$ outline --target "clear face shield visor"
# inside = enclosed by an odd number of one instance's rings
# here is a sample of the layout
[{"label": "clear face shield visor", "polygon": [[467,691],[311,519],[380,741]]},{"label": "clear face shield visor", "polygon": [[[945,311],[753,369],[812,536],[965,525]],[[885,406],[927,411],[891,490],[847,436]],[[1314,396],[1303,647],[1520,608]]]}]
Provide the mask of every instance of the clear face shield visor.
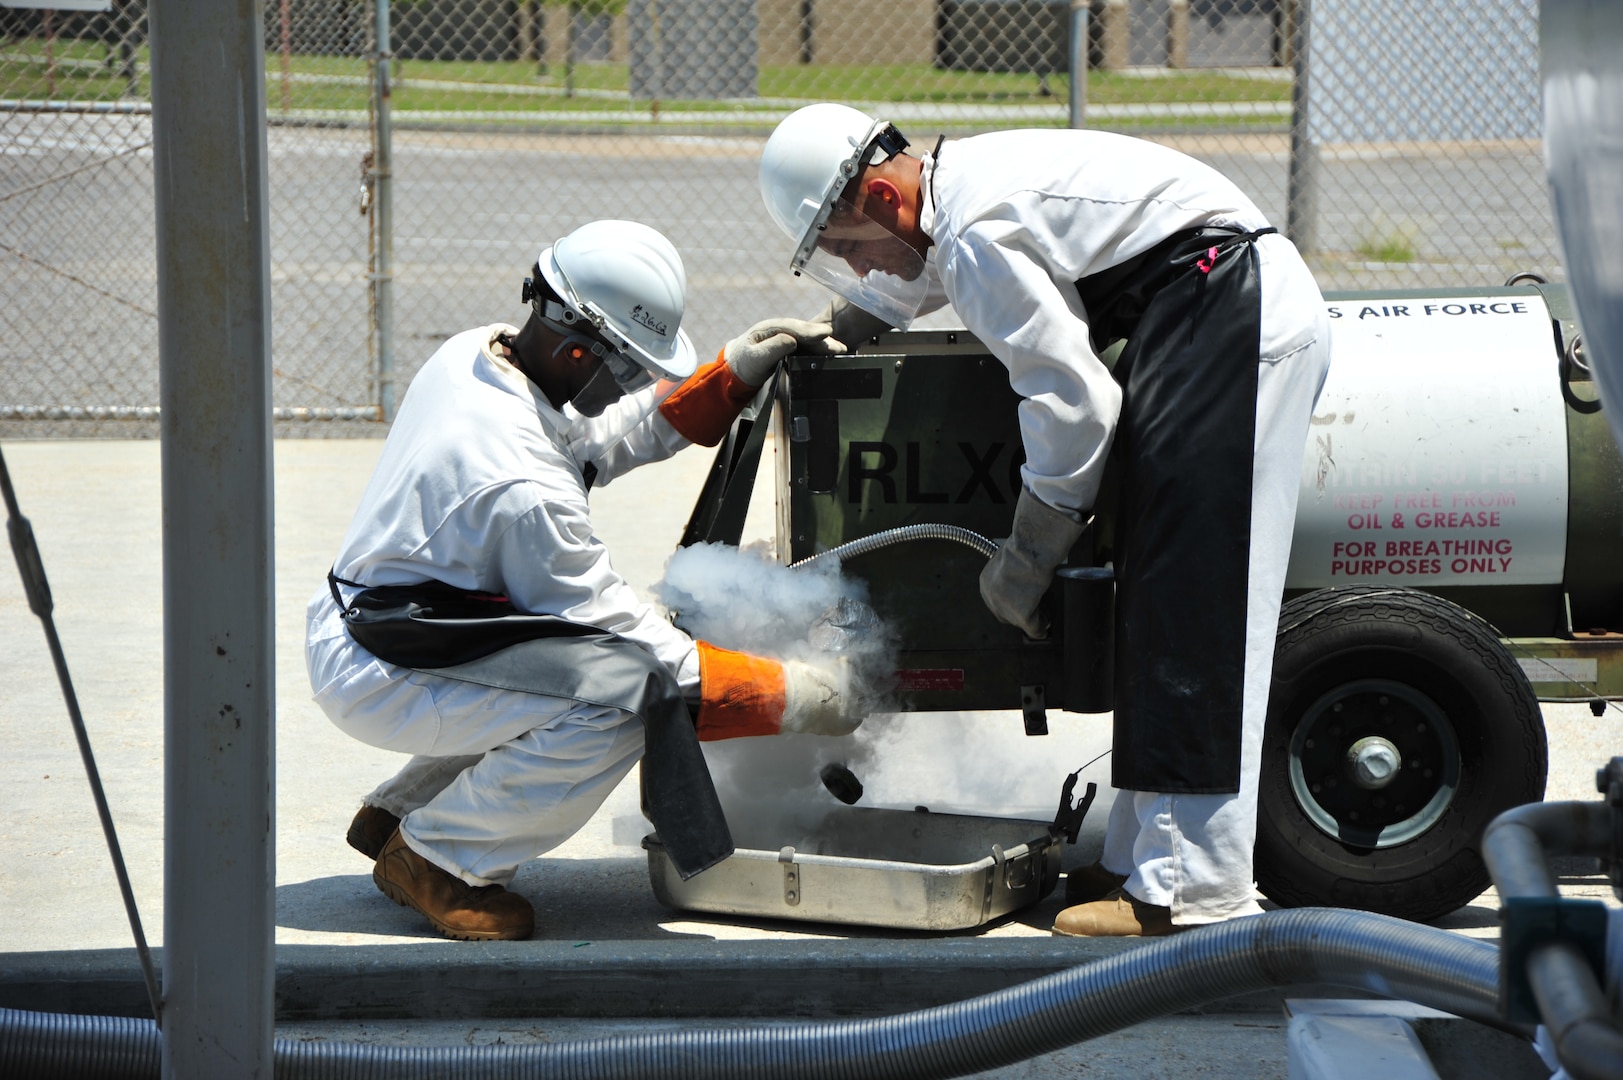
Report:
[{"label": "clear face shield visor", "polygon": [[929,288],[924,259],[914,248],[843,201],[836,200],[833,213],[822,226],[814,228],[796,256],[793,268],[891,325],[903,329],[908,328],[924,303]]},{"label": "clear face shield visor", "polygon": [[795,273],[806,275],[896,328],[906,329],[918,314],[929,290],[924,258],[910,245],[859,210],[844,195],[865,166],[899,154],[909,143],[892,125],[879,122],[868,139],[845,163],[832,181],[814,221],[801,240],[790,266]]},{"label": "clear face shield visor", "polygon": [[624,395],[633,393],[653,383],[656,376],[624,351],[629,347],[603,320],[576,311],[568,306],[534,292],[530,279],[526,279],[526,297],[542,323],[560,337],[554,356],[574,347],[596,356],[602,361],[593,376],[570,402],[584,416],[595,417]]}]

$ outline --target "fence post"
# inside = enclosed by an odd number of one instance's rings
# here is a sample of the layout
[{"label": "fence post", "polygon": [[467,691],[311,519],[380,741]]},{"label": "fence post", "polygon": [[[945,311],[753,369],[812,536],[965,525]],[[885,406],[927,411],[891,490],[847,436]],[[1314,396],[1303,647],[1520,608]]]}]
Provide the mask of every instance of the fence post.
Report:
[{"label": "fence post", "polygon": [[1190,29],[1190,0],[1170,0],[1168,13],[1167,66],[1172,69],[1184,69],[1188,67],[1188,49]]},{"label": "fence post", "polygon": [[373,161],[372,170],[376,241],[371,278],[377,347],[377,403],[380,421],[392,422],[396,407],[394,347],[392,240],[391,66],[392,62],[390,0],[375,0],[375,76],[373,82]]},{"label": "fence post", "polygon": [[1090,0],[1071,0],[1069,12],[1069,128],[1081,129],[1085,126],[1087,79],[1089,64],[1089,16]]},{"label": "fence post", "polygon": [[536,0],[517,0],[517,47],[520,61],[538,60],[545,50],[540,47],[539,22]]},{"label": "fence post", "polygon": [[1107,71],[1116,71],[1124,69],[1130,65],[1130,12],[1127,0],[1106,0],[1101,13],[1102,26],[1101,33],[1102,68]]},{"label": "fence post", "polygon": [[1295,0],[1289,6],[1288,36],[1293,64],[1292,113],[1288,181],[1286,234],[1303,254],[1316,249],[1316,212],[1318,169],[1318,148],[1312,138],[1310,99],[1310,0]]}]

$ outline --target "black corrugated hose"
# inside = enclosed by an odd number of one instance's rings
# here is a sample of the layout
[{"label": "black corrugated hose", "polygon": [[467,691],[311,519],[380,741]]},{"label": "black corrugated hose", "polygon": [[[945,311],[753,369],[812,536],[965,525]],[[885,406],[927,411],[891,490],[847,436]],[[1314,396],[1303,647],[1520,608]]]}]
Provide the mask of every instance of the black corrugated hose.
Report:
[{"label": "black corrugated hose", "polygon": [[[282,1080],[402,1080],[423,1077],[472,1078],[511,1077],[742,1080],[785,1078],[932,1078],[961,1076],[1021,1061],[1187,1008],[1254,991],[1301,984],[1333,985],[1411,1001],[1496,1025],[1499,949],[1490,944],[1399,919],[1337,909],[1301,908],[1238,919],[1146,943],[1133,951],[957,1003],[889,1017],[674,1031],[529,1046],[400,1047],[277,1040],[274,1049],[275,1075]],[[159,1073],[160,1035],[151,1020],[42,1014],[0,1009],[0,1075],[39,1078],[149,1078]]]}]

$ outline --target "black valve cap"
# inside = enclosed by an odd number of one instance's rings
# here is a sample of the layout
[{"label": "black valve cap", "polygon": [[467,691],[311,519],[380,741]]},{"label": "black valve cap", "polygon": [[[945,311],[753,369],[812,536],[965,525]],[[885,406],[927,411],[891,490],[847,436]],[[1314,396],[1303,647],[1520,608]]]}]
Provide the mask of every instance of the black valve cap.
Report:
[{"label": "black valve cap", "polygon": [[857,803],[863,795],[863,785],[851,770],[842,763],[832,762],[825,765],[820,771],[820,779],[827,790],[838,800],[849,805]]}]

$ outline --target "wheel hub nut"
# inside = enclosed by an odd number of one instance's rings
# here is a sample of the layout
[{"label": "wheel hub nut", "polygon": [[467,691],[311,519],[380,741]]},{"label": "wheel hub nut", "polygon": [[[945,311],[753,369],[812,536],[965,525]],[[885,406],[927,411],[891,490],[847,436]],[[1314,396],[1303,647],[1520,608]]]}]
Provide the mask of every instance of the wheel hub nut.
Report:
[{"label": "wheel hub nut", "polygon": [[1377,790],[1385,787],[1395,779],[1402,765],[1401,755],[1395,746],[1384,738],[1370,736],[1358,740],[1348,749],[1347,758],[1354,781],[1361,787],[1370,790]]}]

